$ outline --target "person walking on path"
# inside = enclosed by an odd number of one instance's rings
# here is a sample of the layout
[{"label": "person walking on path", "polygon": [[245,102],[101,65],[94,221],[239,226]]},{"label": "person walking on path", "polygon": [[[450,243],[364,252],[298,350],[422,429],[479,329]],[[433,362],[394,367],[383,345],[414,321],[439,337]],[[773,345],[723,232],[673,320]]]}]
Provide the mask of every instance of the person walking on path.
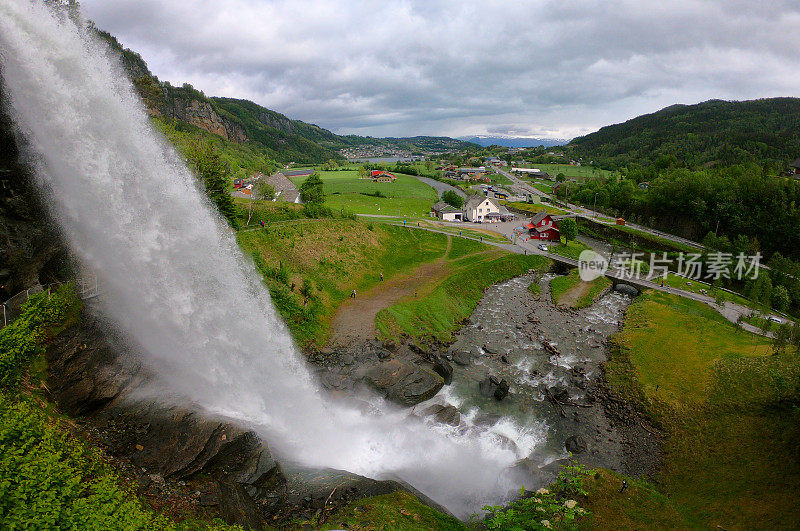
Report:
[{"label": "person walking on path", "polygon": [[382,272],[380,272],[380,281],[384,281],[384,276]]},{"label": "person walking on path", "polygon": [[356,297],[356,291],[354,288],[351,292],[351,293],[350,297],[355,299]]},{"label": "person walking on path", "polygon": [[265,226],[265,224],[263,220],[260,220],[260,225],[263,229]]}]

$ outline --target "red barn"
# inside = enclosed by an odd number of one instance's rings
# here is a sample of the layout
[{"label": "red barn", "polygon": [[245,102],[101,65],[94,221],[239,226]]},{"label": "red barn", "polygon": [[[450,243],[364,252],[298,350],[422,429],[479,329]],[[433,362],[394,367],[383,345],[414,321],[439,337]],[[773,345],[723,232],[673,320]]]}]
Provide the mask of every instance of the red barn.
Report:
[{"label": "red barn", "polygon": [[553,219],[546,211],[542,210],[536,214],[526,226],[529,232],[530,239],[546,241],[560,241],[560,232],[557,224]]}]

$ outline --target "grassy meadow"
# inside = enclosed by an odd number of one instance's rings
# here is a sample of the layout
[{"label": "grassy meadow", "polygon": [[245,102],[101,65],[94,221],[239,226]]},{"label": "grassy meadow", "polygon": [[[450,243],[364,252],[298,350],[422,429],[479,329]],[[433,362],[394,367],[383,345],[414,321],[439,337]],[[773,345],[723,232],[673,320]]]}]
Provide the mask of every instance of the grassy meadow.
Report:
[{"label": "grassy meadow", "polygon": [[[800,522],[800,463],[797,450],[800,435],[797,411],[790,405],[800,386],[800,358],[794,350],[773,356],[768,339],[740,331],[707,305],[660,292],[646,292],[629,307],[623,330],[612,338],[612,352],[606,367],[606,377],[616,393],[634,402],[665,432],[662,467],[655,480],[659,490],[671,500],[679,512],[667,527],[698,527],[728,529],[792,529]],[[639,514],[638,519],[659,516]],[[612,520],[609,527],[615,527],[618,521]]]},{"label": "grassy meadow", "polygon": [[574,178],[580,180],[595,176],[609,176],[612,172],[588,166],[579,166],[564,164],[532,163],[525,163],[522,167],[531,168],[537,168],[548,173],[552,176],[562,173],[568,178]]},{"label": "grassy meadow", "polygon": [[[323,182],[326,197],[325,205],[334,210],[345,210],[358,214],[386,215],[404,217],[425,217],[430,211],[430,206],[439,199],[436,191],[413,176],[395,173],[397,180],[390,183],[379,183],[366,179],[359,179],[357,170],[345,170],[343,171],[322,171],[318,172]],[[290,179],[299,187],[307,177],[291,177]]]}]

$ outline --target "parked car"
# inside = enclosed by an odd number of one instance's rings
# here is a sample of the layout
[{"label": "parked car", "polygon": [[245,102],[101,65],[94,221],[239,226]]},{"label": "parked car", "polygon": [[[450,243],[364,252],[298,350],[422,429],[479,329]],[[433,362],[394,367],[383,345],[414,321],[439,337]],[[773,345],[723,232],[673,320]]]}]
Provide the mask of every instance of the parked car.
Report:
[{"label": "parked car", "polygon": [[547,245],[545,244],[539,244],[538,247],[539,250],[547,252],[549,249]]},{"label": "parked car", "polygon": [[774,323],[782,324],[783,322],[783,320],[776,316],[772,315],[769,317],[769,321],[776,322]]}]

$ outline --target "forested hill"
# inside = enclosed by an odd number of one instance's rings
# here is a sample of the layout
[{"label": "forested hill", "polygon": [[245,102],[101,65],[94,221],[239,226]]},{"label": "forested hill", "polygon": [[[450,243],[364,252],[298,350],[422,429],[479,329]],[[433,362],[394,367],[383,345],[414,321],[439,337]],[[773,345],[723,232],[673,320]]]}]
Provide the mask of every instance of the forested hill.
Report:
[{"label": "forested hill", "polygon": [[635,164],[646,166],[674,166],[694,168],[705,166],[723,166],[752,162],[777,168],[781,168],[800,155],[800,98],[783,97],[745,101],[711,100],[693,105],[673,105],[652,114],[643,115],[620,124],[607,126],[594,133],[574,139],[569,145],[575,157],[580,156],[610,169],[616,169]]},{"label": "forested hill", "polygon": [[179,87],[160,81],[150,71],[142,57],[137,53],[122,46],[114,36],[95,28],[98,35],[108,42],[113,51],[120,56],[127,74],[133,82],[145,103],[150,114],[170,122],[178,129],[199,128],[236,143],[246,143],[259,147],[268,158],[281,162],[314,163],[343,158],[337,150],[347,147],[370,145],[393,147],[413,151],[461,149],[472,144],[446,137],[378,138],[353,135],[341,136],[318,126],[290,118],[250,101],[230,98],[208,97],[187,83]]}]

